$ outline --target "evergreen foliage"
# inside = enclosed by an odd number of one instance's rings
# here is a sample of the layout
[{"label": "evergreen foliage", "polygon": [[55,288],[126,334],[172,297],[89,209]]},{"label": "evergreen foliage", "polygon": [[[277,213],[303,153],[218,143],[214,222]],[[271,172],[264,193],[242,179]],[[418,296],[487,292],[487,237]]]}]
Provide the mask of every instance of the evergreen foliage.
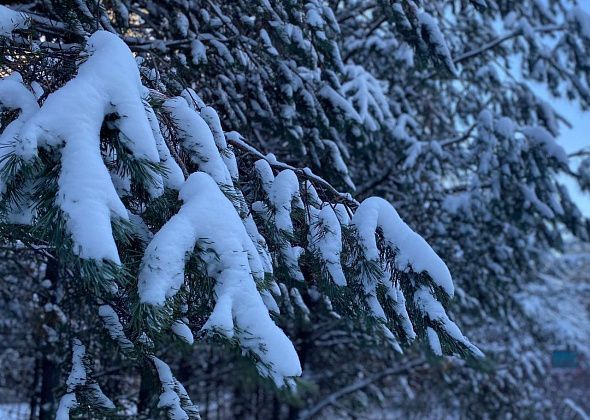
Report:
[{"label": "evergreen foliage", "polygon": [[13,338],[18,325],[35,330],[11,341],[32,349],[23,362],[33,416],[41,418],[108,418],[117,417],[192,419],[201,416],[282,418],[353,417],[400,400],[400,387],[417,404],[404,407],[406,414],[447,413],[466,417],[527,416],[560,407],[539,384],[546,371],[544,356],[559,328],[540,329],[535,315],[543,305],[527,297],[558,286],[539,274],[548,255],[562,249],[568,237],[587,242],[589,225],[559,179],[566,174],[588,190],[589,178],[587,150],[568,156],[556,140],[565,118],[539,95],[531,82],[586,109],[590,104],[590,16],[572,0],[506,2],[497,0],[445,1],[395,0],[309,1],[46,0],[0,6],[0,237],[2,241],[2,323]]}]

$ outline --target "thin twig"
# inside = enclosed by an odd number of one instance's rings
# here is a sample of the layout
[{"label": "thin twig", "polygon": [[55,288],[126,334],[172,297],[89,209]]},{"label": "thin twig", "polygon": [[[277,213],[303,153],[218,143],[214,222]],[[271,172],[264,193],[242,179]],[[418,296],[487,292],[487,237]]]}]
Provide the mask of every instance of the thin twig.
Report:
[{"label": "thin twig", "polygon": [[289,169],[296,173],[300,178],[308,180],[317,187],[319,186],[321,189],[329,193],[335,201],[343,203],[352,209],[356,209],[360,203],[348,193],[343,193],[339,191],[323,178],[315,174],[308,168],[298,168],[269,157],[258,150],[241,139],[232,138],[227,140],[230,145],[256,157],[266,160],[273,169],[282,170]]},{"label": "thin twig", "polygon": [[378,373],[371,375],[364,379],[343,388],[331,394],[319,402],[319,403],[304,411],[299,418],[299,420],[304,420],[313,418],[328,406],[336,404],[338,399],[358,391],[387,376],[402,374],[411,370],[418,366],[422,365],[426,363],[425,359],[421,358],[407,363],[399,367],[386,369]]}]

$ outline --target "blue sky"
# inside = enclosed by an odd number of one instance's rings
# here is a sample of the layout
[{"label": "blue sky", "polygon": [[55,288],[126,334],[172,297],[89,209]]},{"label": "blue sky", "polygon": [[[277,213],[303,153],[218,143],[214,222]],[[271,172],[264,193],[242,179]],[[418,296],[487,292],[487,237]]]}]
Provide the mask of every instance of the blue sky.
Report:
[{"label": "blue sky", "polygon": [[[572,125],[571,129],[563,125],[561,128],[561,134],[558,141],[565,149],[569,153],[576,151],[582,148],[586,148],[590,147],[590,112],[581,110],[577,103],[568,102],[567,100],[551,98],[551,102],[557,110],[569,120]],[[577,186],[576,182],[568,177],[564,176],[563,181],[568,187],[572,196],[578,203],[581,209],[586,216],[590,217],[590,194],[581,192]],[[576,167],[580,159],[572,160],[572,167]]]},{"label": "blue sky", "polygon": [[[564,99],[556,99],[551,97],[547,94],[542,94],[554,107],[558,111],[571,122],[573,128],[569,128],[563,125],[561,128],[561,134],[558,140],[568,153],[576,151],[580,149],[590,147],[590,111],[582,111],[577,103],[568,101]],[[578,202],[580,208],[587,217],[590,217],[590,193],[582,193],[577,186],[576,182],[568,177],[563,176],[563,181],[568,187],[574,199]],[[584,0],[580,2],[581,7],[590,13],[590,1]],[[580,159],[572,160],[572,166],[575,168]]]},{"label": "blue sky", "polygon": [[[590,148],[590,110],[582,111],[577,102],[568,101],[567,99],[559,99],[552,97],[542,86],[528,80],[528,84],[536,89],[537,93],[549,103],[562,115],[571,123],[572,127],[569,129],[566,125],[562,124],[560,128],[560,135],[557,142],[569,153],[577,151],[583,148]],[[572,197],[578,204],[585,216],[590,217],[590,193],[582,193],[574,180],[569,177],[564,175],[562,178],[562,182],[567,185]],[[581,7],[590,13],[590,0],[584,0],[579,3]],[[571,165],[572,169],[576,169],[581,158],[571,159]]]},{"label": "blue sky", "polygon": [[[544,85],[531,80],[522,80],[520,57],[516,55],[510,58],[511,64],[508,70],[513,78],[523,81],[541,97],[549,103],[557,112],[568,120],[571,124],[571,128],[564,124],[560,124],[560,134],[557,140],[560,145],[565,149],[568,154],[586,148],[590,148],[590,110],[582,111],[577,101],[570,101],[564,98],[554,98],[548,91]],[[560,176],[560,181],[567,186],[572,198],[577,204],[585,216],[590,218],[590,192],[584,193],[580,190],[576,181],[567,175]],[[590,0],[584,0],[578,4],[590,14]],[[572,158],[570,162],[570,167],[575,170],[582,158]],[[498,21],[498,32],[503,33],[503,22]],[[506,71],[506,67],[501,70]]]},{"label": "blue sky", "polygon": [[[540,94],[549,101],[560,114],[567,118],[572,125],[572,129],[562,125],[560,135],[558,141],[568,153],[574,152],[583,148],[590,148],[590,111],[582,111],[577,103],[569,101],[566,99],[556,99],[543,92]],[[564,175],[563,182],[568,186],[573,199],[577,201],[580,208],[586,217],[590,217],[590,193],[582,193],[574,180]],[[590,13],[590,1],[584,0],[579,3],[581,7]],[[581,159],[572,160],[572,167],[575,168]]]}]

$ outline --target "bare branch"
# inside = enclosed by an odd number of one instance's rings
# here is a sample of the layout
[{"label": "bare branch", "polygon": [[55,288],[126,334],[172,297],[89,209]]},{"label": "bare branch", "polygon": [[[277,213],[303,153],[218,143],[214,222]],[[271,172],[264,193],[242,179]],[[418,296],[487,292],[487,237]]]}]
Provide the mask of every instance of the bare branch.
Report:
[{"label": "bare branch", "polygon": [[328,406],[336,404],[338,399],[358,391],[387,376],[403,374],[426,363],[425,359],[419,358],[399,367],[386,369],[378,373],[371,375],[366,378],[341,389],[331,394],[312,407],[302,413],[298,420],[304,420],[313,418]]}]

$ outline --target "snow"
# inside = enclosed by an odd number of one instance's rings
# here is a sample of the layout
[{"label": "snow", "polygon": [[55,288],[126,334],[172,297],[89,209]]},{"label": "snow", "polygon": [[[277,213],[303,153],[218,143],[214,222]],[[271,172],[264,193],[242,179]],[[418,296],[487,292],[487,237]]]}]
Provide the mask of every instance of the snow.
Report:
[{"label": "snow", "polygon": [[69,411],[78,404],[76,404],[75,392],[78,392],[82,388],[96,404],[99,408],[110,410],[115,409],[115,406],[109,398],[105,396],[100,387],[96,382],[89,380],[84,359],[86,356],[86,347],[76,338],[72,340],[72,367],[66,382],[67,389],[67,393],[61,398],[58,410],[57,418],[69,418]]},{"label": "snow", "polygon": [[[272,312],[276,314],[280,313],[279,307],[271,294],[280,295],[280,289],[272,277],[273,272],[272,257],[267,246],[266,240],[259,232],[252,215],[248,209],[245,218],[242,214],[242,221],[247,233],[254,245],[258,254],[258,260],[254,265],[261,267],[264,273],[264,280],[268,283],[259,288],[261,296],[267,308]],[[262,286],[263,277],[257,277],[256,280]],[[244,205],[247,210],[248,208],[244,200]],[[240,193],[242,192],[237,188]]]},{"label": "snow", "polygon": [[471,194],[468,192],[464,192],[460,193],[447,195],[444,199],[442,203],[442,208],[446,211],[452,214],[457,214],[463,212],[469,214],[470,210],[471,198]]},{"label": "snow", "polygon": [[314,28],[319,29],[323,28],[325,26],[325,22],[324,21],[318,12],[315,8],[309,8],[307,11],[306,16],[306,20],[309,25]]},{"label": "snow", "polygon": [[385,338],[395,351],[399,353],[399,354],[403,354],[403,351],[397,340],[395,336],[387,326],[386,326],[384,322],[380,327]]},{"label": "snow", "polygon": [[[275,178],[267,160],[258,160],[255,164],[255,168],[264,190],[267,196],[269,203],[256,202],[252,204],[252,209],[273,224],[279,235],[286,235],[289,237],[293,235],[293,223],[291,217],[293,204],[299,208],[303,208],[303,204],[301,199],[298,180],[296,174],[290,169],[282,170]],[[297,280],[303,281],[303,275],[300,270],[298,264],[299,258],[303,250],[299,247],[292,247],[289,240],[281,240],[279,244],[281,255],[292,277]]]},{"label": "snow", "polygon": [[74,393],[65,393],[60,399],[60,400],[56,415],[56,420],[70,420],[70,411],[78,406],[78,402]]},{"label": "snow", "polygon": [[53,313],[61,324],[66,324],[68,318],[59,306],[59,305],[47,302],[43,307],[43,310],[47,313]]},{"label": "snow", "polygon": [[360,242],[364,249],[365,256],[368,260],[379,261],[379,255],[375,234],[378,228],[381,228],[385,242],[396,251],[395,263],[397,268],[401,270],[411,269],[416,272],[425,272],[430,276],[434,283],[443,289],[449,297],[455,292],[450,272],[445,264],[423,238],[412,230],[400,217],[392,205],[383,199],[376,197],[370,197],[363,201],[353,216],[352,221],[358,232]]},{"label": "snow", "polygon": [[184,203],[178,213],[169,220],[156,234],[146,249],[139,276],[139,294],[141,302],[161,306],[180,289],[184,280],[184,267],[187,254],[193,251],[195,245],[201,243],[208,250],[200,254],[206,263],[209,276],[215,279],[216,304],[203,329],[221,334],[229,338],[236,337],[242,348],[255,353],[260,360],[258,368],[262,375],[270,377],[280,386],[287,378],[300,375],[301,371],[297,355],[290,341],[271,319],[256,286],[255,278],[263,278],[264,272],[256,248],[249,236],[244,225],[230,201],[226,198],[210,176],[201,171],[191,175],[181,189],[180,198]]},{"label": "snow", "polygon": [[544,128],[539,126],[534,127],[525,127],[521,129],[523,133],[532,144],[543,148],[548,155],[554,158],[563,165],[568,165],[568,158],[565,151],[556,141],[552,134]]},{"label": "snow", "polygon": [[[276,301],[269,290],[262,290],[261,292],[260,290],[261,297],[268,311],[276,315],[280,315],[280,309]],[[275,281],[275,285],[278,289],[278,286]],[[279,290],[279,295],[280,293],[280,288]]]},{"label": "snow", "polygon": [[130,223],[135,236],[145,243],[149,242],[152,239],[153,235],[149,228],[141,217],[141,216],[128,212],[129,218]]},{"label": "snow", "polygon": [[198,214],[191,210],[193,206],[188,205],[197,203],[192,199],[192,191],[198,174],[193,174],[185,183],[180,191],[180,197],[185,203],[177,214],[170,219],[154,236],[145,251],[139,277],[139,293],[141,302],[162,306],[167,298],[174,296],[184,282],[184,267],[187,254],[192,252],[198,239]]},{"label": "snow", "polygon": [[198,39],[194,39],[191,43],[191,49],[192,63],[197,66],[202,63],[207,63],[207,59],[206,48],[204,44]]},{"label": "snow", "polygon": [[86,385],[86,390],[91,396],[93,403],[96,406],[108,410],[114,410],[117,408],[114,404],[102,391],[100,387],[97,382],[93,382]]},{"label": "snow", "polygon": [[296,174],[291,170],[285,170],[278,173],[273,182],[270,192],[269,199],[274,206],[275,213],[274,220],[278,229],[293,234],[293,226],[291,218],[292,204],[294,200],[297,207],[302,208],[299,187],[299,183]]},{"label": "snow", "polygon": [[209,174],[220,186],[223,185],[233,186],[230,173],[217,148],[213,134],[206,122],[199,113],[192,109],[184,98],[180,97],[167,100],[163,105],[166,111],[169,112],[175,126],[182,145],[189,153],[191,159],[199,168],[199,170]]},{"label": "snow", "polygon": [[188,325],[181,320],[177,320],[173,322],[171,328],[173,333],[179,337],[183,341],[190,345],[194,344],[194,338],[192,333]]},{"label": "snow", "polygon": [[[131,195],[132,183],[130,174],[126,173],[118,173],[114,167],[109,172],[113,185],[117,193],[121,198],[126,197]],[[104,159],[109,163],[114,162],[114,159]]]},{"label": "snow", "polygon": [[225,137],[218,114],[213,108],[207,106],[201,109],[200,114],[208,125],[213,135],[215,142],[225,164],[233,180],[237,180],[239,177],[237,161],[233,152],[228,146]]},{"label": "snow", "polygon": [[[484,357],[483,353],[466,338],[455,323],[449,319],[441,303],[435,299],[431,291],[422,285],[414,294],[414,302],[416,306],[430,322],[440,328],[455,341],[461,343],[474,355],[478,357]],[[432,346],[431,338],[429,335],[429,341]]]},{"label": "snow", "polygon": [[317,207],[321,205],[322,201],[319,196],[316,189],[313,185],[309,180],[304,180],[304,200],[307,205],[311,205]]},{"label": "snow", "polygon": [[290,291],[290,296],[292,297],[295,304],[301,311],[308,320],[309,320],[308,315],[310,315],[310,310],[304,302],[302,297],[301,294],[297,288],[293,287]]},{"label": "snow", "polygon": [[403,169],[408,170],[413,168],[416,162],[418,157],[423,153],[423,149],[425,145],[424,142],[412,140],[411,145],[407,148],[406,153],[407,156],[403,164]]},{"label": "snow", "polygon": [[23,83],[22,78],[18,72],[12,72],[9,76],[5,77],[0,80],[0,101],[2,108],[11,109],[9,110],[19,109],[22,114],[18,116],[22,118],[24,113],[26,118],[38,110],[38,105],[35,97],[33,93],[27,89]]},{"label": "snow", "polygon": [[[229,50],[225,44],[212,37],[206,40],[217,50],[217,54],[224,60],[226,65],[232,65],[235,61]],[[205,39],[205,37],[202,38]]]},{"label": "snow", "polygon": [[109,335],[113,340],[117,342],[122,349],[130,349],[134,347],[132,342],[125,336],[124,332],[123,327],[116,312],[114,310],[110,305],[101,305],[98,312]]},{"label": "snow", "polygon": [[278,56],[279,54],[275,47],[273,46],[272,42],[268,33],[265,29],[261,29],[260,32],[260,36],[263,43],[268,53],[275,56]]},{"label": "snow", "polygon": [[525,202],[529,203],[541,214],[545,217],[551,219],[555,217],[553,210],[539,199],[536,193],[533,185],[520,184],[519,186],[522,193],[525,199]]},{"label": "snow", "polygon": [[286,308],[286,311],[289,316],[293,317],[295,313],[294,310],[290,297],[289,292],[287,288],[284,283],[279,283],[279,287],[281,291],[281,295],[283,296],[283,303]]},{"label": "snow", "polygon": [[173,376],[169,366],[165,362],[152,355],[152,361],[157,372],[162,388],[158,403],[158,408],[167,408],[169,419],[174,420],[189,420],[189,413],[198,413],[197,408],[193,405],[184,388]]},{"label": "snow", "polygon": [[512,119],[508,117],[501,117],[495,122],[494,129],[497,135],[506,139],[511,139],[514,137],[514,133],[516,129],[516,125]]},{"label": "snow", "polygon": [[12,32],[18,29],[24,29],[28,27],[29,21],[25,14],[12,10],[4,6],[0,5],[0,36],[9,37],[12,35]]},{"label": "snow", "polygon": [[546,126],[551,135],[556,136],[559,134],[559,123],[557,119],[557,115],[552,107],[547,101],[539,100],[538,103],[539,111],[540,115]]},{"label": "snow", "polygon": [[380,127],[393,122],[393,118],[385,93],[383,83],[374,77],[360,65],[352,65],[350,64],[345,66],[344,70],[348,81],[342,85],[342,91],[345,97],[349,99],[356,107],[358,114],[366,128],[370,131],[377,131]]},{"label": "snow", "polygon": [[213,108],[209,106],[204,106],[200,111],[200,115],[205,121],[209,127],[213,135],[215,142],[217,146],[220,151],[224,151],[227,147],[227,143],[225,139],[221,124],[219,117],[217,113]]},{"label": "snow", "polygon": [[181,93],[181,97],[185,99],[191,109],[198,111],[206,107],[205,103],[200,97],[194,90],[190,88],[185,88]]},{"label": "snow", "polygon": [[442,356],[443,355],[440,340],[435,330],[430,327],[427,327],[427,336],[429,344],[430,347],[434,354],[438,356]]},{"label": "snow", "polygon": [[[564,404],[570,408],[576,415],[581,420],[590,420],[590,415],[587,414],[582,407],[581,407],[577,404],[571,399],[569,398],[565,398],[564,400]],[[588,39],[590,39],[590,36],[588,36]],[[590,31],[590,27],[588,30]]]},{"label": "snow", "polygon": [[86,384],[87,376],[86,369],[83,362],[83,357],[85,356],[86,348],[78,339],[74,339],[72,343],[72,367],[70,373],[66,382],[68,392],[73,392],[78,386]]},{"label": "snow", "polygon": [[347,166],[342,157],[340,150],[335,142],[330,140],[324,140],[323,143],[327,148],[329,152],[331,159],[335,169],[343,178],[345,183],[353,190],[356,188],[354,183],[350,177],[349,171]]},{"label": "snow", "polygon": [[[34,94],[25,87],[19,73],[13,72],[11,75],[0,80],[0,108],[4,110],[20,110],[18,117],[7,125],[0,136],[0,171],[4,168],[6,161],[5,157],[14,151],[15,144],[14,139],[25,123],[39,108]],[[0,177],[0,195],[4,193],[7,187],[4,182]],[[30,217],[18,217],[14,222],[29,222]],[[12,210],[12,214],[18,215],[20,213],[18,208]],[[19,203],[21,206],[26,203]]]},{"label": "snow", "polygon": [[162,135],[158,120],[156,115],[152,108],[149,105],[145,104],[145,110],[156,144],[160,160],[166,171],[166,175],[164,178],[164,186],[177,190],[179,190],[184,182],[184,175],[181,168],[171,155],[170,151]]},{"label": "snow", "polygon": [[[56,202],[66,216],[67,228],[72,238],[74,252],[82,258],[99,260],[104,259],[120,263],[117,249],[112,235],[111,216],[127,220],[127,212],[114,187],[100,153],[100,131],[105,115],[113,113],[118,115],[115,125],[120,131],[121,140],[136,159],[144,159],[155,163],[159,162],[159,155],[150,124],[147,118],[142,99],[143,89],[135,61],[128,47],[114,34],[104,31],[98,31],[89,38],[86,49],[89,58],[80,65],[77,76],[47,98],[42,108],[26,121],[17,137],[18,141],[16,153],[24,159],[30,159],[35,156],[37,147],[61,147],[61,170],[58,182],[59,187]],[[158,174],[152,174],[157,185],[163,183]],[[155,194],[162,193],[160,188]]]},{"label": "snow", "polygon": [[354,108],[352,104],[344,97],[330,86],[324,85],[318,93],[322,97],[329,101],[335,108],[339,109],[343,112],[345,116],[354,121],[360,124],[364,123],[363,122],[362,118]]},{"label": "snow", "polygon": [[441,57],[447,67],[453,74],[457,74],[457,70],[454,63],[446,41],[436,21],[432,16],[425,12],[418,13],[418,18],[423,35],[427,37],[427,42],[433,47],[436,54]]},{"label": "snow", "polygon": [[254,165],[257,175],[266,194],[269,195],[271,194],[272,186],[274,179],[274,175],[269,163],[265,160],[257,160]]},{"label": "snow", "polygon": [[337,217],[341,225],[346,226],[350,225],[351,219],[349,213],[345,205],[341,203],[337,203],[334,207],[334,210]]},{"label": "snow", "polygon": [[[406,31],[402,18],[377,27],[371,23],[381,23],[379,8],[365,10],[360,3],[353,8],[346,4],[337,10],[344,23],[345,38],[339,40],[330,30],[327,35],[330,38],[317,44],[320,35],[315,29],[327,28],[334,21],[328,2],[313,0],[301,7],[279,7],[265,0],[260,9],[246,10],[255,16],[238,14],[204,19],[205,14],[214,16],[218,10],[197,10],[188,2],[171,2],[175,5],[169,10],[152,1],[148,15],[174,17],[179,13],[177,21],[164,21],[163,31],[146,30],[162,39],[173,39],[176,34],[189,39],[153,42],[161,48],[168,47],[173,56],[165,55],[161,74],[152,69],[152,74],[161,77],[169,90],[164,93],[178,92],[178,83],[175,82],[175,70],[189,85],[203,89],[203,97],[219,104],[218,113],[209,107],[189,88],[180,95],[186,105],[178,98],[168,101],[164,107],[153,109],[146,103],[146,90],[139,87],[136,92],[117,82],[117,91],[133,92],[129,103],[135,111],[122,114],[118,125],[127,132],[121,140],[129,146],[135,157],[162,163],[168,172],[161,185],[179,192],[181,201],[178,213],[154,237],[138,214],[131,215],[119,200],[132,189],[130,178],[124,178],[123,188],[115,189],[115,182],[104,176],[103,160],[99,154],[97,129],[106,112],[116,111],[117,102],[102,86],[96,93],[89,88],[91,76],[85,77],[84,68],[92,68],[92,78],[102,71],[103,61],[108,61],[108,77],[99,74],[100,81],[126,77],[127,68],[112,62],[119,60],[118,48],[108,48],[108,60],[102,60],[98,63],[101,47],[93,51],[100,39],[91,39],[88,52],[81,57],[81,71],[72,84],[52,95],[44,106],[52,109],[55,115],[63,118],[57,130],[43,124],[31,149],[56,146],[54,152],[60,154],[63,146],[64,172],[72,168],[60,182],[60,195],[57,204],[62,205],[77,254],[88,258],[106,258],[117,262],[117,250],[108,227],[119,218],[129,220],[135,233],[139,232],[145,244],[138,244],[134,235],[129,249],[122,253],[132,272],[137,266],[133,262],[143,245],[149,245],[141,268],[140,291],[142,298],[155,299],[151,304],[165,307],[161,311],[164,317],[155,321],[171,328],[169,331],[187,343],[194,343],[190,325],[176,310],[185,300],[184,292],[176,292],[184,286],[184,266],[191,253],[202,253],[210,267],[207,273],[215,281],[215,309],[207,321],[206,331],[235,339],[227,341],[240,342],[244,349],[261,360],[261,369],[281,367],[282,372],[276,376],[282,382],[287,370],[297,371],[295,358],[283,369],[284,359],[293,356],[283,334],[268,320],[268,311],[279,313],[276,300],[281,288],[269,279],[273,271],[273,256],[279,263],[276,275],[284,276],[281,263],[287,261],[296,274],[293,278],[303,277],[298,269],[301,251],[296,245],[304,243],[336,286],[347,285],[341,261],[343,228],[347,242],[345,249],[355,257],[362,253],[381,269],[376,288],[366,287],[373,312],[383,323],[394,320],[395,329],[383,331],[392,340],[392,331],[404,338],[416,336],[408,311],[420,319],[420,311],[414,310],[417,305],[425,316],[414,324],[419,333],[426,336],[434,354],[442,354],[441,339],[447,349],[448,335],[464,338],[444,313],[444,307],[436,301],[438,299],[446,305],[446,300],[439,297],[454,294],[451,273],[427,243],[416,232],[429,233],[441,239],[437,246],[452,258],[458,270],[495,271],[500,278],[511,274],[502,267],[502,262],[516,259],[533,268],[535,264],[525,258],[516,258],[520,247],[526,257],[527,246],[534,247],[535,241],[529,234],[546,223],[533,223],[534,216],[548,218],[559,212],[551,176],[544,176],[553,169],[543,167],[543,163],[555,164],[553,157],[563,162],[564,154],[551,136],[556,116],[549,116],[548,107],[531,100],[534,95],[527,95],[526,85],[510,79],[495,81],[507,83],[495,86],[490,74],[495,67],[486,66],[485,61],[494,57],[494,54],[509,55],[514,51],[528,55],[527,43],[521,39],[495,44],[494,26],[502,26],[497,17],[489,29],[488,18],[498,15],[493,7],[481,14],[465,6],[465,20],[455,19],[448,6],[437,7],[427,2],[392,2],[391,11],[402,14],[406,11],[413,27],[419,31],[422,25],[423,36],[439,54],[452,61],[449,47],[470,51],[466,34],[454,33],[453,29],[466,29],[469,32],[483,23],[472,41],[493,40],[473,63],[464,76],[478,82],[470,86],[429,71],[427,63],[417,62],[412,83],[384,87],[364,69],[370,69],[393,81],[403,79],[401,72],[413,72],[398,62],[400,51],[420,53],[420,61],[426,57],[419,33],[407,31],[398,39],[385,39],[398,30]],[[370,182],[382,169],[383,164],[396,162],[396,151],[409,156],[403,166],[414,166],[415,173],[401,174],[391,188],[377,188],[402,203],[423,203],[428,209],[413,209],[424,217],[416,217],[415,232],[399,216],[393,207],[378,199],[365,200],[351,222],[351,210],[343,204],[332,205],[322,201],[331,198],[356,208],[344,195],[330,190],[331,186],[312,178],[311,171],[285,167],[270,154],[266,162],[255,163],[265,196],[252,207],[264,214],[267,222],[256,226],[261,218],[243,213],[232,197],[232,191],[224,188],[239,184],[238,168],[232,148],[245,151],[240,166],[247,170],[252,161],[261,157],[230,140],[231,137],[222,130],[241,127],[251,135],[254,142],[267,150],[274,150],[292,164],[298,155],[308,152],[309,164],[336,180],[338,173],[347,174],[346,161],[352,159],[355,176]],[[583,58],[586,46],[574,37],[580,32],[590,38],[589,19],[584,15],[575,32],[571,21],[567,27],[557,22],[556,28],[543,28],[536,16],[531,17],[529,26],[539,33],[539,38],[552,37],[550,31],[565,37],[554,58],[547,55],[547,51],[531,51],[542,58],[551,58],[557,65],[568,64],[566,59]],[[488,104],[488,108],[504,113],[514,120],[505,117],[495,122],[492,112],[482,111],[482,121],[475,131],[465,130],[464,141],[446,149],[444,159],[427,160],[434,157],[427,136],[444,132],[441,138],[447,138],[455,129],[465,129],[472,124],[481,106]],[[19,81],[0,85],[0,90],[14,83],[14,93],[7,93],[5,104],[22,96],[33,112],[21,112],[12,129],[4,132],[2,140],[8,144],[23,134],[30,134],[23,127],[29,128],[28,119],[43,120],[35,115],[40,111],[30,92]],[[498,242],[510,243],[495,245],[491,240],[486,249],[495,253],[497,262],[487,261],[484,255],[480,264],[460,260],[472,241],[483,240],[476,232],[489,222],[496,226]],[[129,330],[126,310],[113,305],[121,316],[106,304],[97,309],[106,331],[116,342],[129,342],[124,333]],[[308,308],[299,291],[308,287],[308,284],[293,284],[292,278],[284,281],[282,298],[300,315],[319,308],[327,316],[328,301],[324,308],[319,289],[315,289],[317,301]],[[257,56],[254,46],[258,36],[265,41],[259,43],[263,57],[270,58],[273,50],[279,56],[276,63],[252,62],[250,66],[226,66],[216,51],[227,58],[230,53],[237,60],[243,51],[238,51],[243,40],[247,48]],[[194,73],[193,78],[176,65],[173,55],[180,47],[190,49],[192,43],[193,57],[200,66],[208,57],[214,70]],[[395,115],[395,135],[410,141],[397,144],[373,144],[366,151],[364,142],[369,137],[376,141],[397,141],[380,132],[389,112]],[[502,220],[502,213],[522,197],[530,202],[532,210],[526,211],[520,223]],[[365,67],[353,65],[332,72],[337,53],[328,51],[336,44],[352,54],[349,63],[361,62]],[[558,91],[576,96],[568,81],[558,82],[559,71],[547,65],[548,75],[538,74],[540,80],[551,81]],[[420,94],[424,87],[419,78],[423,77],[434,87],[443,90],[449,95],[435,96],[432,102]],[[188,170],[180,167],[173,157],[178,152],[187,159],[189,169],[195,168],[209,175],[197,174],[186,180]],[[158,118],[167,123],[169,115],[181,114],[183,118],[172,118],[181,139],[173,144],[167,136],[176,134],[176,130],[159,125]],[[182,408],[179,386],[166,366],[162,377],[170,382],[178,406]],[[376,150],[388,149],[372,161],[369,156],[348,156],[347,143],[351,150],[365,150],[369,155]],[[562,221],[577,227],[577,220],[568,217],[576,213],[567,208],[572,205],[563,198],[565,213]],[[251,174],[243,181],[246,197],[251,198],[260,192],[251,185]],[[272,123],[272,116],[284,116],[292,121],[280,121],[279,125],[287,128],[285,134],[265,122]],[[392,62],[400,64],[395,70],[401,74],[387,74],[378,64]],[[270,24],[262,17],[271,16],[270,10],[257,16],[268,4],[269,9],[277,9],[277,23]],[[309,50],[299,51],[297,47],[314,46],[306,41],[313,38],[314,45],[322,47],[315,58]],[[308,217],[309,226],[298,227],[292,218],[293,213]],[[497,179],[504,170],[501,199],[495,199],[494,190],[501,184]],[[456,97],[457,110],[444,108],[445,99]],[[135,197],[130,200],[134,212],[141,214],[143,207],[135,204],[144,197]],[[202,38],[194,40],[189,32],[189,9],[193,9],[190,25]],[[550,133],[543,132],[543,129],[519,126],[541,122],[548,127]],[[357,35],[375,30],[374,37],[383,43],[367,40]],[[423,7],[433,15],[409,13],[412,7]],[[428,109],[430,104],[435,108],[432,115],[418,115],[416,109]],[[380,247],[384,244],[393,250],[387,262]],[[145,217],[153,230],[165,222]],[[155,340],[150,350],[159,355],[161,340]],[[59,102],[54,98],[63,96],[67,106],[55,111]],[[397,269],[412,270],[423,274],[400,275]],[[280,19],[287,18],[296,25],[281,27]],[[541,302],[538,310],[559,313]],[[480,82],[491,88],[479,97]],[[546,237],[558,241],[550,225]],[[487,139],[480,135],[480,127],[489,128]],[[362,132],[368,136],[356,139],[349,132]],[[273,255],[271,255],[261,231],[272,244]],[[238,34],[248,20],[247,32],[243,38]],[[276,43],[280,53],[271,45],[282,35],[287,39]],[[252,118],[258,112],[267,113],[267,119]],[[577,67],[566,66],[569,73],[577,76]],[[134,44],[138,50],[151,48],[148,44]],[[41,80],[49,92],[57,87]],[[165,94],[159,95],[153,91],[158,106]],[[276,89],[260,89],[278,81]],[[415,295],[410,291],[424,284],[424,288]],[[310,208],[299,210],[302,198]],[[527,76],[530,62],[525,61],[524,75]],[[358,41],[358,47],[350,48],[349,41]],[[521,189],[515,179],[526,179]],[[455,213],[467,217],[449,217],[446,213]],[[238,23],[238,33],[233,34],[233,23]],[[502,144],[496,146],[495,129]],[[94,200],[81,204],[81,196]],[[108,299],[124,306],[129,302]],[[416,114],[416,121],[403,113]],[[347,274],[358,267],[345,267]],[[463,191],[445,197],[448,191]],[[553,10],[561,18],[565,11]],[[143,20],[134,12],[132,20]],[[85,210],[97,208],[98,215]],[[560,305],[572,303],[565,297]],[[26,147],[21,148],[21,156],[26,156]],[[413,46],[401,43],[405,37]],[[47,40],[58,43],[60,36]],[[464,292],[468,303],[473,304],[466,296],[474,290]],[[170,57],[173,70],[165,62]],[[280,241],[275,241],[276,233],[281,233]],[[571,47],[581,56],[570,54]],[[318,190],[305,179],[312,179]],[[362,14],[354,15],[358,5]],[[449,42],[447,45],[442,32],[444,30]],[[88,96],[87,101],[73,96]],[[139,144],[129,136],[142,139]],[[460,298],[459,306],[463,308],[465,302]],[[550,163],[540,155],[550,156]],[[264,101],[264,95],[271,97],[269,102]],[[446,229],[451,237],[444,239]],[[464,319],[474,321],[467,313]],[[341,109],[349,118],[342,118]],[[270,284],[269,290],[259,290]],[[356,293],[358,284],[350,290]],[[163,398],[168,406],[171,399]],[[95,347],[88,341],[89,350]],[[505,211],[505,215],[519,217]],[[471,2],[484,4],[485,0]],[[330,103],[339,109],[330,109]],[[521,150],[533,152],[518,154]],[[229,49],[221,50],[224,43]],[[219,116],[228,115],[227,121]],[[216,44],[209,39],[218,38]],[[86,189],[77,194],[81,186]],[[80,230],[88,229],[84,236]],[[230,6],[220,8],[228,11]]]},{"label": "snow", "polygon": [[587,305],[590,289],[584,275],[580,275],[581,271],[573,271],[564,275],[564,271],[555,260],[548,258],[548,264],[558,272],[561,276],[545,275],[526,285],[524,289],[516,295],[516,301],[530,320],[534,322],[545,335],[554,338],[556,343],[578,350],[587,356],[590,355],[590,312]]},{"label": "snow", "polygon": [[185,14],[180,12],[179,12],[177,13],[176,14],[176,18],[175,23],[176,27],[180,33],[180,35],[184,38],[188,37],[189,27],[189,21]]},{"label": "snow", "polygon": [[[252,240],[257,250],[260,257],[262,266],[265,273],[273,274],[272,258],[268,249],[266,241],[264,237],[260,233],[251,214],[242,220],[248,234]],[[275,288],[273,291],[278,291],[276,283],[275,284],[273,280],[271,286]]]},{"label": "snow", "polygon": [[392,300],[392,307],[396,314],[407,339],[411,341],[415,339],[416,335],[406,307],[406,300],[404,295],[402,291],[398,286],[388,282],[387,287],[387,293],[388,297]]},{"label": "snow", "polygon": [[308,207],[310,212],[309,239],[310,247],[318,253],[325,264],[332,279],[338,286],[346,286],[346,280],[341,266],[340,255],[342,251],[342,240],[340,223],[334,211],[330,205],[326,204],[321,210],[311,206]]},{"label": "snow", "polygon": [[368,304],[372,314],[378,319],[384,322],[388,321],[387,320],[385,313],[376,295],[376,290],[371,290],[367,295],[367,304]]},{"label": "snow", "polygon": [[576,23],[578,26],[581,34],[586,40],[590,41],[590,16],[583,8],[578,6],[571,9],[568,16],[569,20]]}]

